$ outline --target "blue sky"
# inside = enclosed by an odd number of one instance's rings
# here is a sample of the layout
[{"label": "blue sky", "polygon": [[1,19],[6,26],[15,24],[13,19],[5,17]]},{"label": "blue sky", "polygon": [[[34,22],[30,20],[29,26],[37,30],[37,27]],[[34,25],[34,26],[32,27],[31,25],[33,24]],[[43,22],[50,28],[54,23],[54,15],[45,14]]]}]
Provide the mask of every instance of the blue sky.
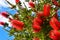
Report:
[{"label": "blue sky", "polygon": [[[7,11],[9,14],[14,15],[17,11],[14,9],[10,9],[9,7],[10,5],[4,0],[0,0],[0,12],[2,12]],[[3,26],[0,26],[0,40],[13,40],[15,38],[13,36],[9,37],[9,33],[3,29]],[[0,14],[0,21],[7,22],[9,20],[7,19],[3,17],[2,18]],[[15,1],[13,0],[8,0],[9,2],[14,4],[15,6]],[[21,0],[22,4],[23,8],[24,7],[23,3],[24,1],[25,0]],[[28,8],[27,4],[28,6],[28,3],[27,2],[25,3]],[[10,30],[8,28],[5,29]]]},{"label": "blue sky", "polygon": [[[10,38],[8,34],[8,32],[7,32],[3,29],[2,28],[4,27],[0,26],[0,40],[6,40]],[[5,9],[8,9],[8,13],[9,12],[12,12],[11,15],[13,12],[13,10],[12,10],[8,8]],[[0,7],[1,8],[0,11],[0,12],[5,11],[7,10],[4,10],[5,8],[2,8]],[[17,12],[15,11],[14,11],[14,13]],[[12,11],[10,11],[10,10],[11,10]],[[0,20],[1,20],[1,19],[0,18]]]},{"label": "blue sky", "polygon": [[[14,15],[17,11],[13,9],[10,9],[8,4],[3,0],[0,0],[0,12],[2,12],[6,11],[11,14]],[[2,26],[0,26],[0,40],[9,40],[7,39],[12,40],[13,40],[14,37],[13,36],[9,37],[8,33],[9,34],[8,32],[4,30]],[[1,17],[0,20],[2,20]],[[3,21],[4,21],[4,20],[3,19]],[[7,29],[7,28],[6,27],[6,29]]]},{"label": "blue sky", "polygon": [[7,39],[12,40],[13,40],[14,37],[13,36],[9,37],[8,32],[4,30],[2,26],[0,26],[0,40],[9,40]]}]

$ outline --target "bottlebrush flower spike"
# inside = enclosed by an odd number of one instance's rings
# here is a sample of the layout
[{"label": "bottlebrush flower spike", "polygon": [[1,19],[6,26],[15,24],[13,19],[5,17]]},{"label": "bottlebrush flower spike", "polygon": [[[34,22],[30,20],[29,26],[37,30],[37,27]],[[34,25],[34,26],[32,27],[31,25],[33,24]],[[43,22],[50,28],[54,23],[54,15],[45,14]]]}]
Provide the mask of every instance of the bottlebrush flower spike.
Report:
[{"label": "bottlebrush flower spike", "polygon": [[36,22],[41,25],[43,22],[41,18],[35,17],[37,18],[34,18],[33,22]]},{"label": "bottlebrush flower spike", "polygon": [[11,20],[11,23],[13,27],[14,28],[18,30],[23,30],[24,23],[20,21],[16,20]]},{"label": "bottlebrush flower spike", "polygon": [[41,25],[43,22],[41,18],[36,17],[35,19],[34,17],[33,24],[37,24]]},{"label": "bottlebrush flower spike", "polygon": [[5,23],[4,22],[0,22],[0,25],[5,25]]},{"label": "bottlebrush flower spike", "polygon": [[39,18],[43,17],[43,11],[41,11],[37,13],[37,17]]},{"label": "bottlebrush flower spike", "polygon": [[21,1],[19,0],[15,0],[16,3],[19,3]]},{"label": "bottlebrush flower spike", "polygon": [[55,30],[59,30],[60,28],[60,22],[54,17],[52,18],[51,18],[50,22],[50,26]]},{"label": "bottlebrush flower spike", "polygon": [[49,37],[54,40],[60,40],[60,32],[56,30],[51,30],[49,34]]},{"label": "bottlebrush flower spike", "polygon": [[34,8],[35,6],[35,4],[30,0],[29,3],[30,7]]},{"label": "bottlebrush flower spike", "polygon": [[42,25],[42,20],[40,18],[36,17],[37,18],[34,18],[32,26],[33,30],[35,33],[40,32],[41,29],[40,25]]},{"label": "bottlebrush flower spike", "polygon": [[58,0],[52,0],[53,4],[57,6],[60,6],[60,4],[56,1]]},{"label": "bottlebrush flower spike", "polygon": [[33,30],[35,33],[40,32],[41,28],[40,25],[35,25],[37,24],[33,25]]},{"label": "bottlebrush flower spike", "polygon": [[44,16],[47,17],[51,14],[50,13],[51,5],[49,4],[44,4],[43,13],[44,11]]},{"label": "bottlebrush flower spike", "polygon": [[6,12],[2,12],[1,15],[7,18],[9,17],[9,14]]}]

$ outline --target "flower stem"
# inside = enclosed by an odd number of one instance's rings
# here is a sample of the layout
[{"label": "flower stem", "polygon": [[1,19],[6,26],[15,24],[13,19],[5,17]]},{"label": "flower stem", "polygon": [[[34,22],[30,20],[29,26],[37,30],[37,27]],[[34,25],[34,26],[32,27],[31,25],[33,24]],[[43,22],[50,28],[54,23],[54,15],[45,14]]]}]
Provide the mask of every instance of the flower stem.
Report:
[{"label": "flower stem", "polygon": [[46,39],[45,38],[43,31],[41,34],[42,39],[41,37],[41,40],[42,40]]}]

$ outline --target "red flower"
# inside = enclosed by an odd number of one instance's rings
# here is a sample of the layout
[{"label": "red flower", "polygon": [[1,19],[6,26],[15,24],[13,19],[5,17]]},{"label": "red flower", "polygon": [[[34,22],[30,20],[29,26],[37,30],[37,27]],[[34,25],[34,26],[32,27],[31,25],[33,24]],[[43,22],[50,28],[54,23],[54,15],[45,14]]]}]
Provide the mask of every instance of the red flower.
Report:
[{"label": "red flower", "polygon": [[51,7],[50,4],[44,4],[44,16],[46,17],[50,15],[50,11]]},{"label": "red flower", "polygon": [[21,2],[19,0],[15,0],[16,4],[17,3]]},{"label": "red flower", "polygon": [[4,22],[0,22],[0,25],[5,25],[5,23]]},{"label": "red flower", "polygon": [[18,30],[23,30],[24,23],[20,21],[16,20],[11,20],[11,21],[13,28],[17,29]]},{"label": "red flower", "polygon": [[1,15],[7,18],[9,15],[7,12],[2,12]]},{"label": "red flower", "polygon": [[60,28],[60,22],[55,18],[57,17],[52,17],[54,18],[51,18],[50,22],[50,26],[55,30],[59,30]]},{"label": "red flower", "polygon": [[41,40],[39,38],[35,37],[34,36],[33,40]]},{"label": "red flower", "polygon": [[31,0],[29,3],[30,7],[34,8],[35,6],[35,5]]},{"label": "red flower", "polygon": [[51,39],[56,40],[60,40],[60,32],[56,30],[51,30],[49,36]]},{"label": "red flower", "polygon": [[41,11],[37,13],[37,17],[39,18],[43,17],[43,11]]},{"label": "red flower", "polygon": [[58,0],[52,0],[53,4],[57,6],[60,6],[60,4],[56,1]]},{"label": "red flower", "polygon": [[35,19],[34,17],[33,24],[37,24],[40,25],[44,22],[41,21],[43,20],[39,18],[37,16]]},{"label": "red flower", "polygon": [[42,24],[42,20],[40,18],[36,17],[33,21],[33,26],[32,24],[33,30],[35,33],[40,32],[41,28],[40,25]]},{"label": "red flower", "polygon": [[40,32],[41,28],[40,25],[33,25],[33,30],[35,33]]}]

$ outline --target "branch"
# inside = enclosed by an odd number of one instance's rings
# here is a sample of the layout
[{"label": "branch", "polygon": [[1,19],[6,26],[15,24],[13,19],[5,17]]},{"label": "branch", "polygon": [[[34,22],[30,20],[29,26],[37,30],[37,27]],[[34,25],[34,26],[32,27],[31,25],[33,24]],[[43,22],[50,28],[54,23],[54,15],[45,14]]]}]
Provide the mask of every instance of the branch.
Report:
[{"label": "branch", "polygon": [[11,7],[9,8],[15,8],[16,6],[12,4],[8,1],[6,0],[6,1]]}]

